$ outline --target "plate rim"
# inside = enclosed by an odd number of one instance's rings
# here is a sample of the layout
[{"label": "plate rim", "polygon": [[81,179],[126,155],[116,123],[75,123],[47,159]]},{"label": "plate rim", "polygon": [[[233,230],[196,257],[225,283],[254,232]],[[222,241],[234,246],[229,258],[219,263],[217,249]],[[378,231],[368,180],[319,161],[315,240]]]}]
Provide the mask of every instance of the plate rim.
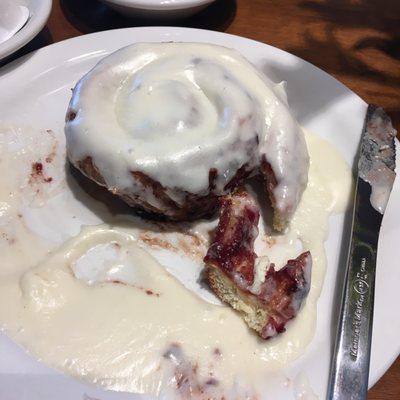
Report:
[{"label": "plate rim", "polygon": [[[289,55],[298,59],[307,64],[307,66],[317,70],[332,79],[343,88],[350,93],[355,96],[367,106],[367,103],[356,93],[332,75],[308,61],[289,52],[272,45],[253,39],[243,36],[217,31],[199,28],[181,27],[174,26],[155,26],[135,27],[121,28],[94,32],[69,38],[47,45],[20,57],[15,60],[0,67],[0,82],[10,74],[17,73],[19,69],[20,64],[26,65],[36,61],[40,57],[45,56],[47,52],[52,51],[57,48],[69,45],[86,39],[82,38],[87,38],[111,34],[116,34],[125,31],[166,31],[170,32],[177,31],[184,31],[199,32],[219,36],[228,36],[235,39],[243,40],[269,47],[280,53]],[[45,0],[50,2],[53,0]]]}]

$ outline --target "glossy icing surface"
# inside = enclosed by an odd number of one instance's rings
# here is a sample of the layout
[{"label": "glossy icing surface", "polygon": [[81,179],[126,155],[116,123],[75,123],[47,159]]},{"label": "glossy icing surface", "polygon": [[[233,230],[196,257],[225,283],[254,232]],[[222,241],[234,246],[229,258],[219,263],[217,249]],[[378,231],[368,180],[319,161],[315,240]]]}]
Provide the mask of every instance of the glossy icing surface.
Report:
[{"label": "glossy icing surface", "polygon": [[[132,175],[131,171],[140,171],[163,185],[177,202],[182,200],[174,194],[174,189],[201,195],[207,194],[210,190],[219,195],[229,190],[226,186],[241,166],[250,171],[258,167],[263,157],[270,164],[277,182],[274,192],[277,209],[290,216],[295,210],[307,181],[308,155],[302,131],[288,109],[282,87],[273,84],[235,50],[213,45],[194,43],[141,43],[121,49],[102,60],[75,87],[67,115],[65,131],[69,158],[76,165],[89,155],[111,190],[126,191],[144,198],[152,205],[162,207],[152,193],[141,186]],[[213,187],[209,188],[210,170],[218,171]]]}]

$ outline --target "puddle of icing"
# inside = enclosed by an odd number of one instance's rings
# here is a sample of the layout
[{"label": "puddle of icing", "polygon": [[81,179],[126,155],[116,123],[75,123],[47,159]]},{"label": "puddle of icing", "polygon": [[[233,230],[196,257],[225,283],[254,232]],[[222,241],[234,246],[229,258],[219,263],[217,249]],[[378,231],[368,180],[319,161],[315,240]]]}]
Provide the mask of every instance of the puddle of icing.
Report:
[{"label": "puddle of icing", "polygon": [[[10,171],[0,184],[0,246],[2,253],[2,264],[0,268],[0,324],[11,337],[49,365],[73,375],[115,390],[156,393],[174,397],[181,381],[190,382],[182,390],[196,390],[199,399],[211,393],[229,398],[251,398],[269,373],[282,370],[303,353],[314,334],[317,302],[322,286],[326,265],[324,246],[330,214],[343,211],[351,191],[351,171],[334,148],[316,136],[306,134],[311,160],[309,183],[288,232],[281,236],[266,235],[262,224],[255,248],[260,256],[266,256],[279,267],[290,258],[297,256],[300,247],[311,251],[313,258],[312,285],[307,299],[297,318],[291,322],[286,333],[268,342],[260,341],[230,308],[220,305],[198,279],[202,267],[201,256],[188,254],[187,248],[196,245],[200,254],[207,246],[208,232],[214,223],[200,223],[178,232],[148,224],[129,214],[111,213],[105,205],[92,199],[69,177],[64,165],[65,151],[62,136],[44,131],[1,127],[0,136],[1,168]],[[86,228],[80,233],[81,225],[99,224],[104,221],[112,225]],[[165,357],[172,345],[181,357]]]},{"label": "puddle of icing", "polygon": [[307,376],[306,374],[302,372],[297,375],[293,381],[293,391],[295,400],[319,400],[317,395],[314,392],[311,386]]}]

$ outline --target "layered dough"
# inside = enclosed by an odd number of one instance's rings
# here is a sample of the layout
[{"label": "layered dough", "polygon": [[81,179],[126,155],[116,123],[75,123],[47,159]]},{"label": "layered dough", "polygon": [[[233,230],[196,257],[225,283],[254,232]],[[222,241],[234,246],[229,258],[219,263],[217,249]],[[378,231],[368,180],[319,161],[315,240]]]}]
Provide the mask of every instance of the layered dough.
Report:
[{"label": "layered dough", "polygon": [[282,230],[294,212],[307,182],[309,158],[303,135],[297,123],[290,113],[286,101],[273,84],[236,51],[224,47],[198,43],[139,43],[119,50],[102,60],[77,83],[67,112],[65,129],[69,161],[86,175],[122,198],[129,204],[172,219],[190,219],[211,213],[215,209],[219,196],[229,193],[243,182],[249,175],[262,173],[275,210],[275,227]]}]

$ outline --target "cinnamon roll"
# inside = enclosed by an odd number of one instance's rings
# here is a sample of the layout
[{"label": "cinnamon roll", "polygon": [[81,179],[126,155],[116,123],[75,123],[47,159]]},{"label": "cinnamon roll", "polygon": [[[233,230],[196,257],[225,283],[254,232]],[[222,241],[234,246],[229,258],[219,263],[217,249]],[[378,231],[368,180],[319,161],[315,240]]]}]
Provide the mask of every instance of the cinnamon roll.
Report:
[{"label": "cinnamon roll", "polygon": [[71,163],[84,174],[123,199],[130,205],[175,220],[193,219],[209,214],[217,207],[219,197],[234,191],[249,175],[262,174],[275,211],[274,225],[278,229],[284,228],[295,210],[307,181],[309,159],[303,134],[289,110],[286,100],[279,94],[274,85],[237,51],[216,45],[196,43],[139,43],[121,49],[103,59],[77,83],[68,108],[65,128],[68,157]]}]

